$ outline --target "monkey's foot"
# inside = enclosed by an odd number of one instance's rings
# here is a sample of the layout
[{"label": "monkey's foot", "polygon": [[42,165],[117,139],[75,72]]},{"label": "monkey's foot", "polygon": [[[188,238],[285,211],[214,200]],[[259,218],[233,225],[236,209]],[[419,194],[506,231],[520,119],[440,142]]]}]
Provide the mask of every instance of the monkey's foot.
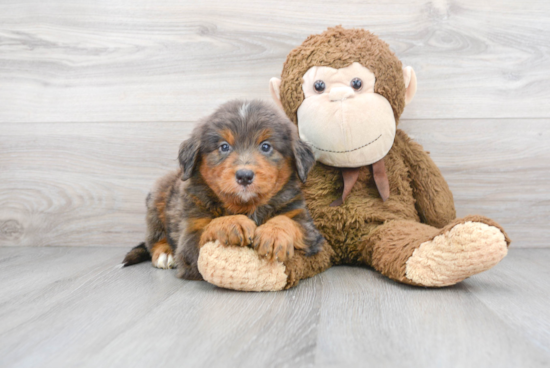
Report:
[{"label": "monkey's foot", "polygon": [[417,284],[430,287],[441,287],[455,284],[471,276],[490,269],[498,263],[506,256],[508,245],[506,237],[499,228],[480,222],[467,221],[456,225],[447,231],[420,245],[406,262],[406,277]]},{"label": "monkey's foot", "polygon": [[285,273],[285,266],[283,263],[259,258],[258,254],[252,249],[247,247],[223,246],[218,241],[207,243],[201,247],[198,262],[198,270],[206,281],[219,287],[236,290],[249,291],[275,291],[284,289],[287,284],[288,277]]}]

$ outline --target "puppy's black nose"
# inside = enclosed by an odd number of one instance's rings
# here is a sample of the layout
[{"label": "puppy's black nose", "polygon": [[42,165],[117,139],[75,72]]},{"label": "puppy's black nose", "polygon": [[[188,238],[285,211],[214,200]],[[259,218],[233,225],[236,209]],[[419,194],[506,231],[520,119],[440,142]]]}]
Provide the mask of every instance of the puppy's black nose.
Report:
[{"label": "puppy's black nose", "polygon": [[252,183],[254,178],[254,172],[250,170],[241,169],[236,172],[236,177],[238,184],[245,186],[246,186]]}]

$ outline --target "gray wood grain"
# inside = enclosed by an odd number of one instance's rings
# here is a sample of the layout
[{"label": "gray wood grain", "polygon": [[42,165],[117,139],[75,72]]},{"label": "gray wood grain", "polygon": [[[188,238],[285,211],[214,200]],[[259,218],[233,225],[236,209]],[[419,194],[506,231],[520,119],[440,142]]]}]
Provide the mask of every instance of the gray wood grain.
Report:
[{"label": "gray wood grain", "polygon": [[506,260],[502,267],[497,267],[489,272],[483,273],[467,281],[464,285],[494,313],[519,333],[532,341],[550,354],[550,316],[547,299],[550,293],[550,271],[545,254],[537,250],[511,251],[511,257]]},{"label": "gray wood grain", "polygon": [[302,283],[292,290],[272,293],[248,293],[223,290],[203,282],[177,280],[174,270],[157,270],[146,263],[123,269],[117,267],[126,250],[120,249],[77,248],[2,248],[0,254],[0,367],[149,367],[153,366],[172,367],[336,367],[365,366],[388,367],[544,367],[550,365],[550,311],[546,307],[550,301],[547,264],[550,260],[550,249],[512,249],[507,257],[491,271],[473,277],[454,287],[433,290],[399,285],[367,268],[337,267]]},{"label": "gray wood grain", "polygon": [[127,247],[142,240],[144,236],[145,197],[156,179],[178,166],[176,159],[179,143],[187,137],[194,124],[187,123],[81,124],[12,124],[0,138],[0,245],[68,245],[77,246],[98,245]]},{"label": "gray wood grain", "polygon": [[[501,315],[490,310],[471,293],[465,284],[476,284],[476,277],[452,288],[438,289],[413,288],[392,282],[380,275],[360,268],[343,268],[337,267],[322,275],[324,287],[316,350],[317,361],[322,366],[347,366],[453,367],[542,366],[549,363],[548,352],[518,332],[501,319]],[[499,290],[508,299],[517,300],[517,284],[511,284]],[[542,315],[536,314],[540,319],[548,320],[548,312],[544,311]],[[488,283],[481,288],[485,291],[493,286]],[[499,268],[505,267],[510,262],[504,262]]]},{"label": "gray wood grain", "polygon": [[415,68],[419,81],[419,89],[416,99],[406,110],[404,118],[425,119],[438,118],[550,117],[549,97],[550,2],[542,0],[509,1],[437,0],[390,1],[380,2],[352,1],[346,2],[305,0],[231,1],[148,0],[96,2],[80,0],[4,0],[0,5],[0,122],[56,122],[167,121],[196,120],[226,100],[238,97],[268,98],[267,85],[269,79],[280,74],[286,55],[309,35],[339,24],[370,29],[387,41],[405,63]]},{"label": "gray wood grain", "polygon": [[550,230],[547,225],[550,219],[550,143],[550,119],[508,119],[406,121],[400,127],[421,144],[430,152],[432,157],[443,173],[454,195],[458,217],[470,214],[480,214],[492,218],[505,227],[512,239],[514,247],[549,247]]},{"label": "gray wood grain", "polygon": [[[5,129],[0,137],[0,246],[131,246],[142,240],[144,235],[145,198],[154,181],[168,171],[177,167],[176,155],[180,142],[186,138],[194,125],[191,121],[170,123],[76,123],[4,124]],[[448,181],[454,194],[459,215],[480,214],[493,218],[504,226],[514,241],[513,247],[549,247],[550,230],[547,225],[550,214],[550,194],[547,183],[550,179],[550,119],[457,120],[413,120],[403,122],[400,126],[429,151]]]}]

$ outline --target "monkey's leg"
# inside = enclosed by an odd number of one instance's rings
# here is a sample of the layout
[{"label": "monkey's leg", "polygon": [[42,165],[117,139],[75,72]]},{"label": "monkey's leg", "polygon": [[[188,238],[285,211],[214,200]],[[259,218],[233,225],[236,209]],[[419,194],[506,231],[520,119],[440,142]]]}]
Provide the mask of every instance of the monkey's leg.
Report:
[{"label": "monkey's leg", "polygon": [[363,246],[362,253],[364,261],[383,274],[394,280],[407,284],[431,287],[441,287],[455,284],[471,276],[489,269],[497,264],[507,253],[507,249],[510,241],[502,228],[492,220],[481,216],[470,216],[454,221],[442,229],[411,221],[392,221],[378,227],[367,239]]},{"label": "monkey's leg", "polygon": [[218,242],[211,242],[206,244],[201,248],[198,263],[198,268],[204,279],[210,283],[223,288],[246,291],[276,291],[290,288],[297,285],[299,280],[311,277],[322,272],[331,266],[332,249],[328,244],[324,245],[322,250],[315,255],[307,257],[300,252],[295,252],[294,256],[283,263],[259,257],[256,251],[247,247],[231,247],[223,246]]}]

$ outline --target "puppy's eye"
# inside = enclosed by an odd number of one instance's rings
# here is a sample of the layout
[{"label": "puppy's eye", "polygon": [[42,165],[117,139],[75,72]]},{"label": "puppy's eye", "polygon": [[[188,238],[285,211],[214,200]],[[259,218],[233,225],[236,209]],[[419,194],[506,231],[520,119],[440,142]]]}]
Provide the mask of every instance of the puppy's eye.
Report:
[{"label": "puppy's eye", "polygon": [[314,82],[314,88],[317,93],[323,93],[326,87],[325,82],[321,80],[318,80]]},{"label": "puppy's eye", "polygon": [[219,146],[219,150],[221,153],[225,153],[229,152],[231,147],[230,146],[228,143],[223,143]]},{"label": "puppy's eye", "polygon": [[262,152],[267,153],[271,152],[272,148],[271,144],[270,144],[267,142],[263,142],[262,144],[261,142],[260,148]]},{"label": "puppy's eye", "polygon": [[362,89],[362,80],[359,78],[355,78],[350,82],[350,85],[354,90],[358,91]]}]

